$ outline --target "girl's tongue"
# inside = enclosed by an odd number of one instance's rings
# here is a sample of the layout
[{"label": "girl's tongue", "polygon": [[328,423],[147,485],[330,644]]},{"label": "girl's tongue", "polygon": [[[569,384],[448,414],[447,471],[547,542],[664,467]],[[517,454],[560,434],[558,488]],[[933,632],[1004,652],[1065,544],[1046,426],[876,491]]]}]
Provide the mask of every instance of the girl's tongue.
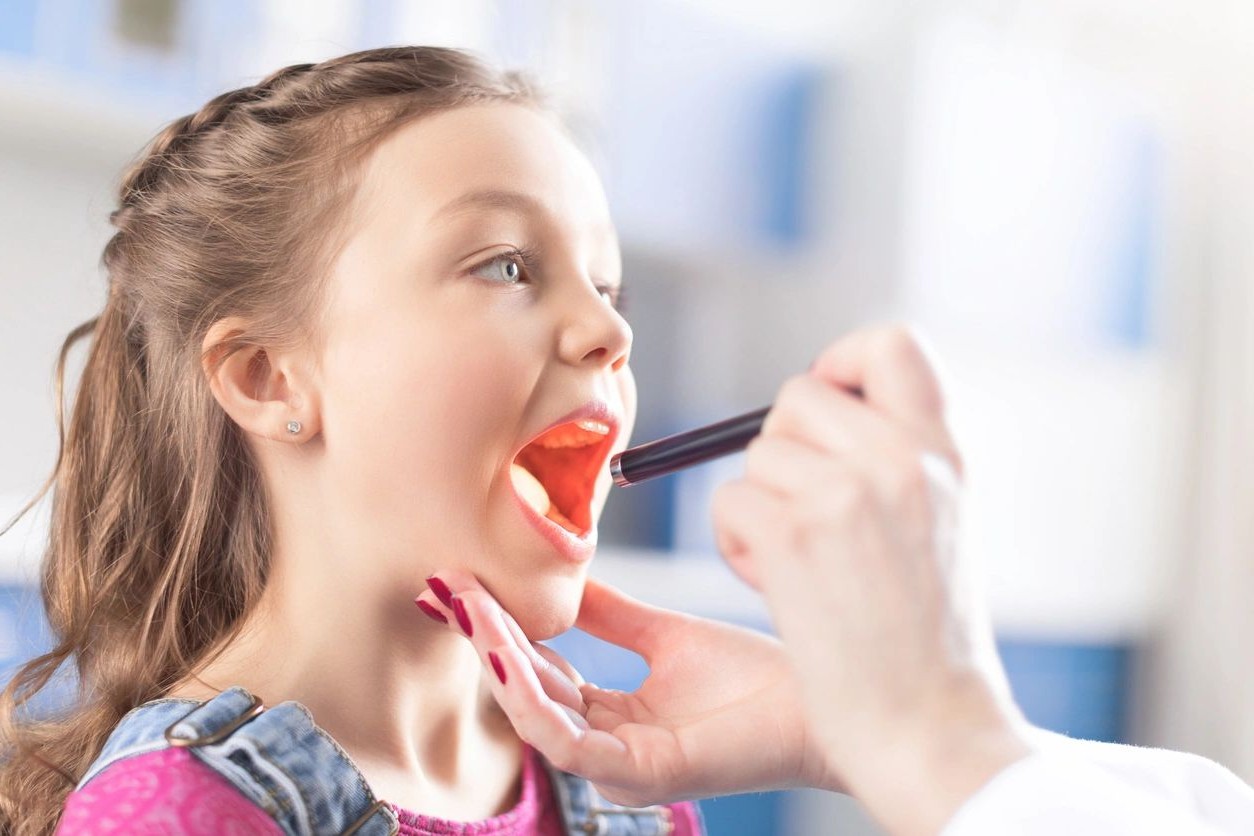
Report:
[{"label": "girl's tongue", "polygon": [[543,484],[525,468],[514,462],[511,466],[511,477],[515,489],[525,502],[540,513],[575,534],[582,534],[577,526],[565,517],[551,500]]}]

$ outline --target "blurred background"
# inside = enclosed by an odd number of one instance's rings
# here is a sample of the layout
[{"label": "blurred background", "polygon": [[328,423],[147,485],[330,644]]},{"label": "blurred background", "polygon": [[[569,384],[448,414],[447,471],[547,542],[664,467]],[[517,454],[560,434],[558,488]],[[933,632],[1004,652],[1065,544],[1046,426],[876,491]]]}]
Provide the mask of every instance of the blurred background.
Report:
[{"label": "blurred background", "polygon": [[[1254,637],[1254,368],[1254,5],[1245,0],[774,0],[41,0],[0,0],[0,521],[6,521],[35,493],[56,461],[52,367],[65,333],[102,308],[106,281],[97,266],[121,169],[165,122],[281,66],[374,46],[410,42],[468,47],[505,66],[527,68],[546,86],[602,173],[622,239],[640,404],[636,443],[769,404],[779,386],[842,332],[874,320],[908,320],[931,342],[951,394],[953,426],[970,465],[963,547],[980,562],[1011,682],[1030,720],[1071,735],[1199,751],[1254,781],[1254,679],[1244,643]],[[593,571],[652,601],[769,630],[766,611],[716,556],[708,506],[714,485],[743,471],[743,454],[612,494]],[[711,834],[876,834],[849,799],[814,792],[752,794],[702,802]],[[34,583],[48,517],[44,504],[0,541],[0,675],[48,642]],[[553,640],[593,681],[630,688],[645,674],[642,660],[573,631]]]}]

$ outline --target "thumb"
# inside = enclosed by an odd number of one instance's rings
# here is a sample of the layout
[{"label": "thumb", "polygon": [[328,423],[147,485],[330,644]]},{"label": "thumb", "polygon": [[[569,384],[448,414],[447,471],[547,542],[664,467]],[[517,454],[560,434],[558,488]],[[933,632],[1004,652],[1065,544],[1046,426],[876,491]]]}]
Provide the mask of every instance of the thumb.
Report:
[{"label": "thumb", "polygon": [[586,582],[582,601],[575,626],[596,637],[640,654],[647,662],[672,620],[680,616],[676,613],[639,601],[610,585],[590,577]]}]

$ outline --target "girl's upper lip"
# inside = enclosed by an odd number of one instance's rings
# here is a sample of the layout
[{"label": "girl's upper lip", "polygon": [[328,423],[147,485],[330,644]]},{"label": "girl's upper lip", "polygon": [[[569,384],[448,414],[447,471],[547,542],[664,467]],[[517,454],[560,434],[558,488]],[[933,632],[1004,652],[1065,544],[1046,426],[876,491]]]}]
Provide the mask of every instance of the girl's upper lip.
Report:
[{"label": "girl's upper lip", "polygon": [[617,438],[621,425],[621,419],[617,411],[612,408],[605,400],[593,399],[551,423],[533,435],[515,451],[514,456],[515,460],[522,450],[545,433],[561,425],[581,420],[594,420],[605,424],[610,428],[606,440],[602,442],[605,450],[611,449],[614,442]]}]

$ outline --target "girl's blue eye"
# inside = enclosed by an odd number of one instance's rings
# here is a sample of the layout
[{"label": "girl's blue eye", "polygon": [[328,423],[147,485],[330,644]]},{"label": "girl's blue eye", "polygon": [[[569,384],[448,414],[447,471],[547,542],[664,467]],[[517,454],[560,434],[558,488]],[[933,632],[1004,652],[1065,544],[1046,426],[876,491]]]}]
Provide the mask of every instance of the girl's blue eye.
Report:
[{"label": "girl's blue eye", "polygon": [[[524,270],[527,266],[529,257],[526,251],[512,250],[498,255],[470,271],[473,275],[480,276],[490,280],[511,285],[522,281]],[[625,310],[625,292],[621,286],[597,285],[597,289],[611,306],[622,314]]]},{"label": "girl's blue eye", "polygon": [[517,283],[522,274],[522,267],[518,255],[514,253],[503,253],[475,269],[472,273],[494,280],[501,280],[507,284]]}]

